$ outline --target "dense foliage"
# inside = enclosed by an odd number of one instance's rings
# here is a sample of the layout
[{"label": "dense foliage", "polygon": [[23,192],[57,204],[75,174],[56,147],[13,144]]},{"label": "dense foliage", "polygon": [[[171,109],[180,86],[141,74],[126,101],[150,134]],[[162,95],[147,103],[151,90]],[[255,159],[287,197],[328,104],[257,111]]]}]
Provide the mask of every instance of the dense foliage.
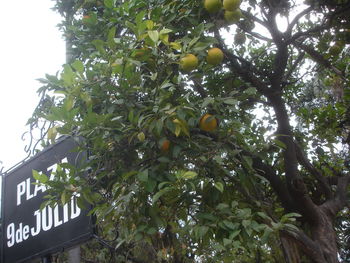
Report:
[{"label": "dense foliage", "polygon": [[[337,262],[341,256],[345,263],[349,258],[349,190],[350,98],[349,81],[350,5],[348,0],[297,1],[287,0],[243,0],[239,8],[229,11],[220,7],[209,10],[202,0],[56,0],[56,9],[64,18],[61,27],[67,42],[67,62],[55,77],[47,75],[39,92],[42,98],[29,123],[32,129],[40,128],[46,133],[41,137],[43,144],[54,143],[57,134],[78,136],[86,139],[80,148],[90,153],[89,163],[81,170],[71,170],[70,176],[61,173],[51,185],[51,202],[65,202],[73,194],[79,193],[80,204],[91,203],[97,219],[99,244],[88,244],[83,256],[91,262],[217,262]],[[215,46],[223,52],[223,59],[207,59],[207,51]],[[184,66],[184,57],[191,58],[191,65]]]}]

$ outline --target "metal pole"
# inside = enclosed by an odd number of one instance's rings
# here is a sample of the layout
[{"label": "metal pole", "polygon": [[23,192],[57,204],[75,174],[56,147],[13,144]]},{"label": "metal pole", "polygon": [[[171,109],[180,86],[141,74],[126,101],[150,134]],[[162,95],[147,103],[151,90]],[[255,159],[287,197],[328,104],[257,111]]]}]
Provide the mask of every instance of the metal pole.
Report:
[{"label": "metal pole", "polygon": [[[68,251],[68,263],[80,263],[80,246],[78,246],[69,250]],[[66,63],[71,63],[73,59],[72,38],[71,36],[67,36],[65,40],[66,42]],[[68,1],[66,0],[67,7],[66,12],[66,23],[71,26],[74,14],[73,8],[74,6],[74,0],[70,0]]]},{"label": "metal pole", "polygon": [[52,263],[51,256],[49,255],[42,258],[42,263]]},{"label": "metal pole", "polygon": [[68,251],[68,263],[80,263],[80,246],[73,248]]}]

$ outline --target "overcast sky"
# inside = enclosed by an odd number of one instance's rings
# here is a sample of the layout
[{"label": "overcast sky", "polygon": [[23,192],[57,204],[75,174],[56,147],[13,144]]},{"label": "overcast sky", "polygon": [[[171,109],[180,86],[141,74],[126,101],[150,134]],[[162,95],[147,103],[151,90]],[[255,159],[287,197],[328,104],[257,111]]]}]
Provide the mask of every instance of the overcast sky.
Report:
[{"label": "overcast sky", "polygon": [[61,67],[65,59],[65,53],[64,42],[56,25],[60,22],[60,16],[50,9],[54,3],[52,0],[36,0],[32,1],[24,0],[18,0],[14,1],[2,1],[1,6],[2,13],[0,17],[0,48],[1,52],[0,69],[0,139],[0,171],[3,166],[5,171],[15,164],[22,160],[26,155],[24,148],[28,141],[21,141],[21,135],[29,129],[25,126],[27,121],[34,109],[38,101],[38,96],[36,92],[40,85],[36,79],[44,77],[46,73],[55,74]]}]

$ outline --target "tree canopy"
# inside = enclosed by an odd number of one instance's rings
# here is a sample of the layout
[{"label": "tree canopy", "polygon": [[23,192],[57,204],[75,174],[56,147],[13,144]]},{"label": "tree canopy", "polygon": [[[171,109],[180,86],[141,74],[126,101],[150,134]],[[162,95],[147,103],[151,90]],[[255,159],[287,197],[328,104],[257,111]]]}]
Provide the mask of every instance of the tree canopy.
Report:
[{"label": "tree canopy", "polygon": [[81,170],[71,168],[70,175],[61,174],[48,183],[51,187],[48,202],[63,202],[78,192],[81,207],[87,202],[93,205],[92,213],[96,216],[99,240],[106,249],[86,248],[85,255],[105,263],[110,255],[112,262],[306,262],[329,263],[349,260],[350,106],[349,71],[350,3],[346,0],[299,1],[285,0],[140,0],[57,0],[54,7],[63,17],[60,26],[67,42],[67,62],[57,74],[39,80],[44,84],[39,90],[41,100],[28,123],[32,130],[41,129],[41,141],[44,146],[54,142],[57,134],[84,137],[81,149],[89,152],[89,163]]}]

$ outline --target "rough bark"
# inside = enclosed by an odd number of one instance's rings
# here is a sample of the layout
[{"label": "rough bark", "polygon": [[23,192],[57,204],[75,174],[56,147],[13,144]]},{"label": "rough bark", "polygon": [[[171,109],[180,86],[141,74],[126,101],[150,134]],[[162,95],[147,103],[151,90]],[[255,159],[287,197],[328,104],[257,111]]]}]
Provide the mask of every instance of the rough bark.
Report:
[{"label": "rough bark", "polygon": [[281,245],[285,259],[285,262],[290,263],[301,263],[301,258],[300,254],[299,249],[295,241],[288,236],[288,235],[281,233],[280,237],[281,241]]}]

